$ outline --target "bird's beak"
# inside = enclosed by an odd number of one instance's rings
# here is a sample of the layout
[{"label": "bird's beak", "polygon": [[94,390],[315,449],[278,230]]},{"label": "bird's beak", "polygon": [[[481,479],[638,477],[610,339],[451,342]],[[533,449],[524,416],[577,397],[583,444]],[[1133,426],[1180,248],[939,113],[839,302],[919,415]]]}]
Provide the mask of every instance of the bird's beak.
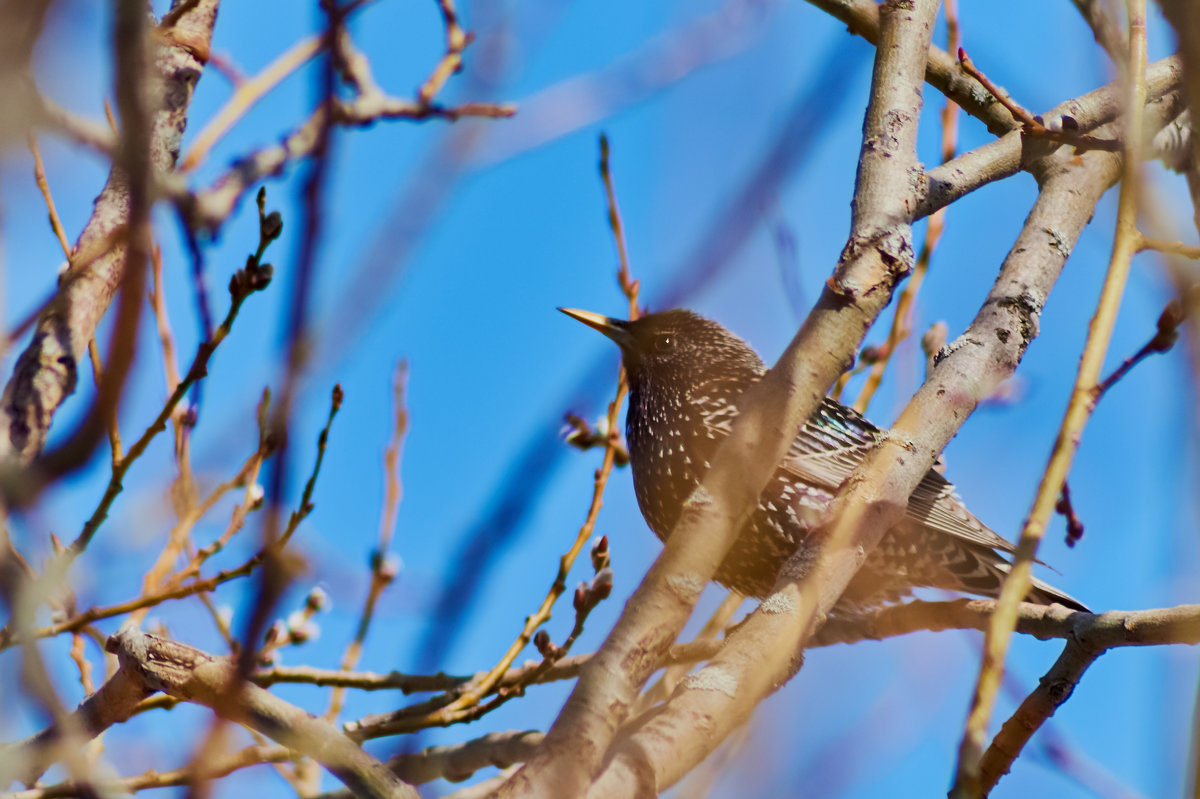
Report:
[{"label": "bird's beak", "polygon": [[592,312],[570,308],[559,307],[558,310],[569,316],[602,333],[611,339],[619,345],[624,346],[631,342],[631,338],[626,326],[628,322]]}]

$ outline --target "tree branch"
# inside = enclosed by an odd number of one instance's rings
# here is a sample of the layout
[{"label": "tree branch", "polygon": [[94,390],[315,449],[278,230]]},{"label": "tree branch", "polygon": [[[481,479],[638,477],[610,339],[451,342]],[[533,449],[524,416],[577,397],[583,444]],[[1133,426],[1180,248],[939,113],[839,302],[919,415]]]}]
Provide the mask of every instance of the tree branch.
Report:
[{"label": "tree branch", "polygon": [[[123,235],[101,255],[72,269],[61,283],[56,300],[41,314],[31,343],[21,355],[0,400],[0,460],[11,465],[26,463],[42,451],[52,417],[63,400],[76,389],[77,365],[121,283],[127,248]],[[165,174],[174,168],[192,94],[204,67],[219,0],[200,0],[178,19],[164,43],[155,46],[153,62],[154,89],[148,145],[151,171]],[[131,208],[129,175],[115,166],[94,206],[93,213],[74,246],[77,253],[84,253],[94,244],[111,239],[129,225]]]},{"label": "tree branch", "polygon": [[290,748],[317,760],[360,797],[401,797],[417,799],[418,793],[359,747],[327,721],[320,719],[258,687],[238,680],[235,663],[228,659],[219,659],[192,647],[141,632],[130,625],[109,638],[106,649],[118,656],[122,671],[134,676],[150,691],[161,691],[178,699],[208,706],[223,718],[246,725]]}]

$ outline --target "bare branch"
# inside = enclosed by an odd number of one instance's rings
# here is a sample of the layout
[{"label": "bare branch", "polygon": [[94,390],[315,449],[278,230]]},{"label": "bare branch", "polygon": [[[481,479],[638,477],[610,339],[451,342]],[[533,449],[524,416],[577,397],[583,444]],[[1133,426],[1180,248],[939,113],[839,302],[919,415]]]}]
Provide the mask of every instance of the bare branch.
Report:
[{"label": "bare branch", "polygon": [[260,688],[237,679],[235,663],[226,659],[218,659],[191,647],[140,632],[130,626],[109,638],[107,649],[118,656],[122,670],[136,677],[147,690],[164,692],[176,698],[208,706],[224,718],[247,725],[290,748],[316,759],[360,797],[419,797],[414,789],[400,780],[387,768],[364,752],[327,721],[317,718]]},{"label": "bare branch", "polygon": [[24,740],[0,747],[0,786],[8,786],[15,778],[28,785],[37,781],[48,767],[62,758],[64,747],[77,748],[87,739],[98,735],[112,725],[123,722],[133,715],[139,703],[153,692],[130,672],[121,669],[78,707],[69,724],[56,724]]},{"label": "bare branch", "polygon": [[[32,342],[21,356],[0,401],[0,460],[24,464],[42,451],[52,416],[66,396],[75,390],[78,363],[121,282],[127,247],[123,241],[72,274],[61,285],[58,297],[41,316]],[[150,168],[161,173],[173,169],[192,93],[202,71],[216,13],[217,0],[201,0],[176,21],[172,41],[159,45],[153,62],[158,79],[147,145]],[[130,188],[127,175],[115,168],[94,206],[93,213],[74,247],[80,253],[96,242],[106,240],[131,222]]]}]

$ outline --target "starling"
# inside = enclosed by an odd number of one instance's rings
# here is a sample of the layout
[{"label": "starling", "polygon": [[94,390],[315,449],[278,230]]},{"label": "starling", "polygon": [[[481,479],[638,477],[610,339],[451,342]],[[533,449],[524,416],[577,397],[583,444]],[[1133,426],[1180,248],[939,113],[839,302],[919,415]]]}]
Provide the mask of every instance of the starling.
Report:
[{"label": "starling", "polygon": [[[664,541],[675,526],[686,499],[703,478],[722,439],[729,434],[743,392],[762,377],[767,368],[748,344],[719,324],[686,310],[671,310],[624,321],[589,312],[563,308],[558,309],[603,333],[619,345],[630,388],[626,433],[636,498],[648,525]],[[812,544],[807,537],[844,481],[884,433],[861,415],[828,397],[795,437],[788,453],[762,493],[756,510],[714,575],[718,582],[749,596],[762,597],[770,592],[782,564],[800,547]],[[910,498],[905,518],[883,537],[840,598],[836,611],[855,612],[906,598],[914,587],[924,586],[997,598],[1010,564],[1000,555],[1016,549],[969,513],[944,476],[930,469]],[[1035,578],[1026,601],[1088,610],[1081,602]]]}]

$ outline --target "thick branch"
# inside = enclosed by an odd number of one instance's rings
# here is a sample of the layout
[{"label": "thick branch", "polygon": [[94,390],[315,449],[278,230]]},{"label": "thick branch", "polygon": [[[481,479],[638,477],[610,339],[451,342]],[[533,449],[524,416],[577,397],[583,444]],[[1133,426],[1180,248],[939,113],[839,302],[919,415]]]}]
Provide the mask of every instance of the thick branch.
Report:
[{"label": "thick branch", "polygon": [[[114,167],[77,242],[72,266],[60,283],[57,299],[41,314],[32,341],[20,357],[0,400],[0,459],[25,463],[42,451],[52,416],[65,398],[75,390],[78,373],[77,365],[122,280],[122,266],[126,260],[125,229],[130,219],[130,194],[126,174]],[[150,160],[153,170],[163,174],[174,168],[192,94],[206,61],[219,0],[198,0],[157,41],[165,42],[155,47],[151,109]]]},{"label": "thick branch", "polygon": [[417,799],[417,792],[355,744],[328,721],[320,719],[256,686],[236,680],[236,665],[228,659],[219,659],[186,645],[142,633],[130,625],[109,638],[106,648],[118,655],[122,670],[137,676],[147,689],[164,692],[178,699],[206,705],[223,717],[250,727],[286,746],[318,761],[361,797],[401,797]]},{"label": "thick branch", "polygon": [[[981,785],[985,796],[1008,771],[1031,737],[1071,695],[1083,674],[1098,657],[1109,649],[1121,646],[1166,643],[1200,643],[1200,606],[1185,605],[1154,611],[1128,612],[1111,611],[1094,617],[1084,613],[1078,623],[1072,616],[1063,632],[1067,642],[1061,655],[1036,688],[1005,723],[980,760]],[[1026,605],[1021,605],[1016,628],[1026,632]]]},{"label": "thick branch", "polygon": [[29,786],[37,781],[50,766],[62,758],[63,747],[78,747],[87,739],[95,737],[114,724],[123,722],[134,714],[139,703],[153,692],[126,669],[120,669],[74,711],[68,725],[53,725],[23,740],[0,747],[0,788],[6,788],[15,779]]},{"label": "thick branch", "polygon": [[981,796],[987,796],[1001,778],[1008,773],[1012,765],[1032,736],[1071,695],[1084,673],[1103,651],[1082,646],[1076,638],[1068,638],[1062,654],[1040,682],[1038,687],[1025,699],[1017,710],[1005,723],[979,761]]}]

